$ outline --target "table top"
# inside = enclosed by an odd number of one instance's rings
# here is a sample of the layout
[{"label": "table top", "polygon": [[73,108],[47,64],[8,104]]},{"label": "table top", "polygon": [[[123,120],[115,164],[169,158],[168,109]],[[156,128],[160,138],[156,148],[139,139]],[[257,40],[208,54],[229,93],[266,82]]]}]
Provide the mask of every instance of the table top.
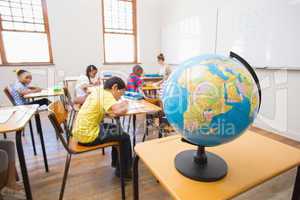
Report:
[{"label": "table top", "polygon": [[162,87],[158,86],[152,84],[150,85],[146,85],[142,87],[142,90],[160,90],[161,88]]},{"label": "table top", "polygon": [[4,123],[0,123],[0,133],[10,132],[14,132],[20,130],[21,130],[25,127],[27,123],[37,111],[39,106],[37,105],[24,105],[20,106],[0,107],[0,114],[1,116],[1,111],[10,110],[10,109],[14,111],[12,115],[8,120],[8,121]]},{"label": "table top", "polygon": [[177,200],[181,199],[198,200],[201,195],[202,199],[218,200],[223,199],[230,199],[288,170],[300,165],[300,150],[281,143],[260,135],[251,131],[247,131],[244,135],[230,143],[215,147],[207,148],[208,151],[215,153],[223,158],[227,162],[228,168],[228,173],[226,177],[220,181],[209,183],[195,181],[182,176],[176,169],[174,163],[175,156],[181,151],[189,149],[195,149],[197,147],[181,142],[181,136],[177,135],[158,140],[154,140],[144,143],[140,143],[135,146],[135,151],[142,161],[143,161],[153,174],[172,196]]},{"label": "table top", "polygon": [[56,96],[62,96],[64,95],[64,91],[63,90],[56,92],[54,92],[52,88],[48,88],[50,89],[44,89],[40,92],[35,93],[31,93],[27,95],[24,96],[25,99],[36,98],[49,97],[53,96],[51,97]]},{"label": "table top", "polygon": [[162,110],[161,108],[155,105],[144,100],[128,100],[129,104],[127,113],[124,115],[133,115],[140,114],[153,113],[158,112]]},{"label": "table top", "polygon": [[141,78],[145,81],[156,81],[163,80],[163,77],[161,76],[157,77],[143,77]]}]

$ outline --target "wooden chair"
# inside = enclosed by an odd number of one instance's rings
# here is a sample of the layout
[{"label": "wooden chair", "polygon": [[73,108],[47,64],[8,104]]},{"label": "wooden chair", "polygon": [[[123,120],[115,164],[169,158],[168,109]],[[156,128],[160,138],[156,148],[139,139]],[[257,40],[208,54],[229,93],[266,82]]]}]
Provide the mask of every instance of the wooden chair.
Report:
[{"label": "wooden chair", "polygon": [[[62,185],[60,193],[59,200],[62,200],[63,198],[65,187],[71,161],[72,155],[75,155],[80,154],[107,147],[113,147],[113,146],[118,148],[119,156],[119,160],[123,160],[121,159],[120,148],[120,144],[117,142],[113,142],[105,143],[100,145],[88,147],[84,146],[81,146],[76,140],[76,139],[71,136],[71,130],[65,130],[69,133],[66,134],[68,138],[67,141],[63,135],[64,131],[62,127],[62,125],[66,123],[68,118],[68,112],[65,108],[64,104],[60,101],[57,101],[49,105],[49,116],[48,116],[55,130],[57,136],[61,141],[64,147],[68,154],[66,159],[65,168],[64,172]],[[125,187],[123,174],[122,169],[122,164],[120,161],[120,169],[121,179],[120,177],[121,187],[122,199],[125,199]]]},{"label": "wooden chair", "polygon": [[1,159],[0,166],[0,200],[2,200],[1,191],[6,185],[6,184],[8,177],[8,156],[6,152],[0,149],[0,161]]},{"label": "wooden chair", "polygon": [[[11,94],[9,87],[5,87],[3,91],[4,91],[5,94],[9,100],[12,104],[14,106],[18,105],[17,104],[14,99],[12,95]],[[30,133],[33,147],[34,153],[34,155],[37,155],[35,141],[33,132],[32,123],[30,119],[29,123]],[[4,135],[4,138],[6,138],[6,135]],[[23,133],[24,135],[24,132]]]}]

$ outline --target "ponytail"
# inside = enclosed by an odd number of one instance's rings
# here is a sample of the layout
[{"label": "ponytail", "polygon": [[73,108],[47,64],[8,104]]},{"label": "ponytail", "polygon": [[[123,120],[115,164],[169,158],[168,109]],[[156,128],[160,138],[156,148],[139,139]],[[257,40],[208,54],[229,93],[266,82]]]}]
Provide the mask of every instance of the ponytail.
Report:
[{"label": "ponytail", "polygon": [[91,80],[90,75],[89,75],[91,71],[96,70],[98,70],[96,66],[92,65],[89,65],[86,69],[86,76],[88,77],[90,85],[92,83]]}]

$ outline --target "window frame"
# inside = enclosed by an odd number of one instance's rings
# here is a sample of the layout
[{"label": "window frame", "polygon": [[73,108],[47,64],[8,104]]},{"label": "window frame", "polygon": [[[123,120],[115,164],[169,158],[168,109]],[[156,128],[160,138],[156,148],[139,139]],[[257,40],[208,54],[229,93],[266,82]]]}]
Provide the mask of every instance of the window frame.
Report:
[{"label": "window frame", "polygon": [[[48,12],[46,0],[41,0],[42,9],[43,13],[44,25],[45,31],[43,32],[34,31],[18,30],[3,30],[1,13],[0,16],[0,55],[2,63],[0,63],[0,66],[18,66],[22,65],[39,66],[43,66],[54,65],[52,49],[51,40],[51,38],[49,26]],[[43,33],[47,35],[48,46],[49,58],[49,62],[8,62],[7,60],[4,43],[3,40],[3,31],[15,32],[32,33]]]},{"label": "window frame", "polygon": [[[137,23],[137,5],[136,1],[138,0],[132,0],[132,8],[133,10],[132,17],[133,33],[121,33],[109,31],[105,31],[105,24],[104,5],[104,0],[101,0],[102,12],[102,29],[103,47],[103,52],[104,60],[103,64],[106,65],[113,65],[132,64],[137,64],[141,62],[139,62],[138,53],[138,42]],[[106,43],[105,38],[105,34],[127,35],[132,35],[134,38],[134,58],[133,62],[107,62],[106,58],[105,43]],[[129,1],[127,0],[120,0],[123,1]]]}]

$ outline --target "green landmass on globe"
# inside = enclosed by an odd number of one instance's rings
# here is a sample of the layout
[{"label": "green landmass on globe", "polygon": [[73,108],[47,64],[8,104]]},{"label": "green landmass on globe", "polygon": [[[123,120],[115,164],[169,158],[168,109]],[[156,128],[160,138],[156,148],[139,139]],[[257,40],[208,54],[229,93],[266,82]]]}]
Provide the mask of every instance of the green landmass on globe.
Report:
[{"label": "green landmass on globe", "polygon": [[193,143],[206,146],[213,146],[227,142],[237,137],[244,132],[253,121],[257,114],[258,102],[258,93],[257,87],[249,71],[241,64],[229,58],[218,56],[211,56],[192,60],[186,63],[175,72],[173,73],[168,81],[164,90],[164,107],[166,111],[167,118],[177,131],[183,134],[184,138]]}]

